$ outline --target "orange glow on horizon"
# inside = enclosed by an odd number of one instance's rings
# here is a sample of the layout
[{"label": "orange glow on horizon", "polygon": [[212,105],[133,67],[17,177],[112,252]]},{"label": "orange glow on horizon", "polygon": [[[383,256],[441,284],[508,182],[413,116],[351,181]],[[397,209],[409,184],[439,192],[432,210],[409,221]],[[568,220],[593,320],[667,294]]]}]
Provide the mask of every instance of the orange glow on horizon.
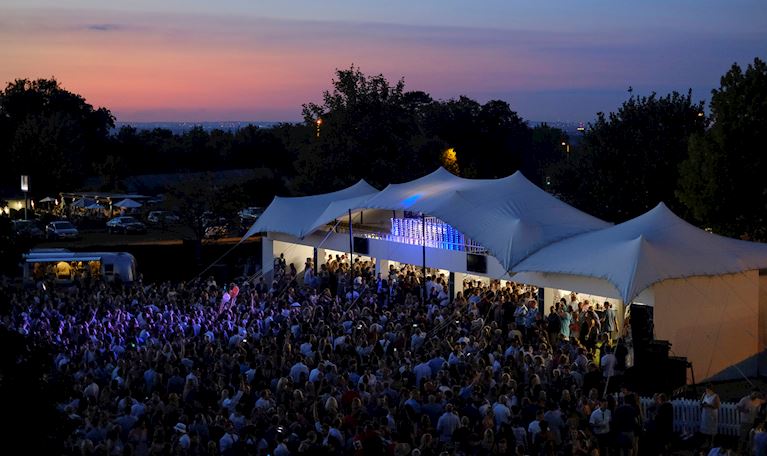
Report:
[{"label": "orange glow on horizon", "polygon": [[[375,35],[351,39],[334,25],[295,23],[284,21],[222,19],[220,24],[201,16],[185,16],[170,25],[160,17],[127,15],[118,18],[82,17],[70,13],[51,16],[31,14],[0,29],[0,78],[3,83],[19,78],[56,77],[66,89],[82,94],[92,105],[108,107],[121,120],[228,120],[252,119],[299,120],[302,103],[321,101],[322,91],[328,90],[336,68],[346,68],[353,63],[369,74],[384,73],[393,83],[405,74],[408,89],[456,95],[464,93],[455,87],[478,87],[486,90],[505,89],[534,81],[539,84],[559,80],[558,62],[550,62],[525,50],[503,51],[507,58],[500,58],[498,49],[478,47],[461,47],[399,36],[392,40],[383,40]],[[312,39],[304,39],[306,27],[312,28]],[[108,25],[88,26],[89,22]],[[452,30],[444,39],[452,39]]]}]

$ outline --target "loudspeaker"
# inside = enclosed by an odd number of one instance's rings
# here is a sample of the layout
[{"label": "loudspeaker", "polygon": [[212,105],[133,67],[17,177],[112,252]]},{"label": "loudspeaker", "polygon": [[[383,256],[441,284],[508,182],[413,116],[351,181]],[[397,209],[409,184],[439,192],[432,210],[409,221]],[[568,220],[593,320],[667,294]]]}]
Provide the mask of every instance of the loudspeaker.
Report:
[{"label": "loudspeaker", "polygon": [[686,357],[670,357],[666,362],[666,367],[664,371],[668,388],[671,390],[675,390],[687,384],[687,368],[690,364]]},{"label": "loudspeaker", "polygon": [[467,264],[466,268],[468,272],[473,272],[483,274],[487,274],[487,257],[483,255],[479,255],[475,254],[467,253],[466,258]]},{"label": "loudspeaker", "polygon": [[369,255],[369,239],[367,238],[353,237],[353,242],[354,254]]},{"label": "loudspeaker", "polygon": [[653,308],[650,306],[632,304],[630,308],[630,319],[632,339],[635,345],[649,342],[653,339],[654,330],[653,323]]},{"label": "loudspeaker", "polygon": [[659,366],[664,363],[669,359],[669,355],[671,344],[670,342],[662,340],[654,340],[646,341],[646,340],[634,345],[635,363],[641,367],[649,366],[654,367]]},{"label": "loudspeaker", "polygon": [[649,394],[661,392],[670,393],[684,386],[687,381],[686,372],[688,365],[687,358],[677,357],[670,357],[670,358],[649,366],[642,366],[636,365],[628,369],[625,374],[623,381],[634,390],[643,394]]}]

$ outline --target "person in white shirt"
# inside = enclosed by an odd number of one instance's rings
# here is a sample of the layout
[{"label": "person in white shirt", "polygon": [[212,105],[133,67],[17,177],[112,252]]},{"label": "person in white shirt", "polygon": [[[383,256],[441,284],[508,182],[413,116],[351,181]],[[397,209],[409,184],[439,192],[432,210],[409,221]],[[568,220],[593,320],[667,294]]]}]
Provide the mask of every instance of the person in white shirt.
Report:
[{"label": "person in white shirt", "polygon": [[451,441],[454,431],[460,426],[460,420],[453,410],[453,404],[447,404],[445,413],[438,419],[436,430],[439,436],[440,442],[446,443]]},{"label": "person in white shirt", "polygon": [[424,378],[428,379],[431,378],[432,371],[429,365],[425,360],[421,360],[421,363],[420,363],[414,367],[413,372],[416,377],[416,386],[419,387],[421,386],[421,383]]},{"label": "person in white shirt", "polygon": [[308,380],[313,383],[320,381],[324,375],[324,367],[321,363],[318,366],[311,370]]},{"label": "person in white shirt", "polygon": [[738,449],[740,454],[745,454],[748,443],[750,431],[752,429],[759,409],[765,402],[758,388],[754,388],[750,394],[745,396],[737,403],[736,407],[739,413],[740,422],[739,439],[739,447]]},{"label": "person in white shirt", "polygon": [[604,455],[609,456],[610,423],[612,418],[611,413],[607,406],[607,402],[605,398],[601,398],[599,405],[592,413],[590,417],[589,422],[596,437],[599,445],[600,455]]},{"label": "person in white shirt", "polygon": [[609,378],[615,375],[615,368],[617,360],[611,348],[607,347],[604,356],[601,357],[600,364],[604,378]]},{"label": "person in white shirt", "polygon": [[310,372],[307,366],[300,360],[292,366],[290,370],[290,376],[294,383],[298,384],[300,377],[301,373],[304,373],[308,377]]},{"label": "person in white shirt", "polygon": [[499,399],[493,406],[493,413],[494,413],[496,429],[497,429],[504,425],[509,423],[511,418],[511,412],[506,404],[507,400],[507,396],[501,395]]},{"label": "person in white shirt", "polygon": [[535,443],[537,435],[541,432],[541,428],[540,424],[544,419],[544,412],[540,409],[536,414],[536,419],[529,423],[527,432],[528,432],[531,443]]}]

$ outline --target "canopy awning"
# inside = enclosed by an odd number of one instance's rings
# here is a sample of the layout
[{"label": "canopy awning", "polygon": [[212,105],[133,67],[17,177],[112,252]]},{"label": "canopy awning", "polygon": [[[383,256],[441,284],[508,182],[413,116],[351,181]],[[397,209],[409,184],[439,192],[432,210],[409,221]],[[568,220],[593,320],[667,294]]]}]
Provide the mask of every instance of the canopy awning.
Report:
[{"label": "canopy awning", "polygon": [[114,203],[113,202],[113,206],[120,208],[138,208],[143,206],[142,204],[134,200],[127,198]]},{"label": "canopy awning", "polygon": [[74,201],[72,204],[73,207],[85,208],[88,206],[96,203],[96,201],[91,199],[81,198],[79,199]]}]

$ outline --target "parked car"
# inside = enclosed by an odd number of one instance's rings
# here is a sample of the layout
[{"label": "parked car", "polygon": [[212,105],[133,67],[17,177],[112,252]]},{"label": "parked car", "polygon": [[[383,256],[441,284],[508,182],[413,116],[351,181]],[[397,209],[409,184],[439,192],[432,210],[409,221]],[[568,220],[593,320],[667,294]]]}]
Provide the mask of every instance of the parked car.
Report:
[{"label": "parked car", "polygon": [[205,227],[204,238],[209,239],[219,239],[228,235],[230,231],[229,227],[224,224],[219,225],[211,225]]},{"label": "parked car", "polygon": [[64,220],[50,222],[46,227],[46,237],[51,240],[75,239],[80,239],[80,235],[79,231],[71,222]]},{"label": "parked car", "polygon": [[247,221],[254,222],[263,214],[264,208],[260,207],[248,207],[239,211],[239,216],[243,221]]},{"label": "parked car", "polygon": [[146,226],[136,218],[131,216],[119,216],[109,220],[106,224],[107,230],[110,234],[117,233],[146,233]]},{"label": "parked car", "polygon": [[13,231],[16,237],[28,239],[43,239],[45,235],[44,231],[40,228],[36,222],[32,220],[13,220]]},{"label": "parked car", "polygon": [[211,213],[207,213],[203,215],[204,237],[207,238],[211,238],[216,239],[227,236],[232,230],[228,221],[225,217],[216,217]]},{"label": "parked car", "polygon": [[168,224],[175,224],[179,222],[180,218],[176,215],[171,212],[167,211],[159,210],[161,211],[150,211],[147,217],[147,222],[154,225]]}]

